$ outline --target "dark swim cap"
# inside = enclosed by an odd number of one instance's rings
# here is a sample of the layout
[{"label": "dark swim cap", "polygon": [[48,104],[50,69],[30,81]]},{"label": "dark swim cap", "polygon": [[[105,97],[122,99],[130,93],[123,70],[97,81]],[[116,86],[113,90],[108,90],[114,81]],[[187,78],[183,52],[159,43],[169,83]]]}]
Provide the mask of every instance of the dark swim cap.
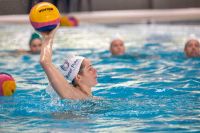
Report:
[{"label": "dark swim cap", "polygon": [[29,41],[29,45],[31,45],[31,42],[35,39],[42,39],[41,35],[38,33],[34,32],[34,34],[33,32]]}]

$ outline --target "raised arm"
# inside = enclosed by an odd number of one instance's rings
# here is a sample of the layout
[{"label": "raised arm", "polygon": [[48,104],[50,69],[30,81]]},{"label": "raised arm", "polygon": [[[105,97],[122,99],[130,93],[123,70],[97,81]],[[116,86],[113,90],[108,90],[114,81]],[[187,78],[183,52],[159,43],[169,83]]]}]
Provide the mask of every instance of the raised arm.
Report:
[{"label": "raised arm", "polygon": [[74,89],[67,81],[61,73],[52,62],[52,48],[54,36],[59,26],[57,26],[56,29],[55,29],[48,33],[42,33],[43,39],[43,43],[41,49],[40,59],[40,63],[44,70],[47,76],[49,81],[54,89],[61,98],[64,98],[75,99],[76,97],[74,90]]}]

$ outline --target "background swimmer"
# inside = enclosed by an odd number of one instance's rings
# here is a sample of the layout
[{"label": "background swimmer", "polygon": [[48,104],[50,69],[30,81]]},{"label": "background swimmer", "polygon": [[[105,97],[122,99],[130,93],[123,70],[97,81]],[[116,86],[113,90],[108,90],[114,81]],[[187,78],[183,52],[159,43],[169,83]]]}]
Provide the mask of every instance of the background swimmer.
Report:
[{"label": "background swimmer", "polygon": [[200,44],[198,40],[196,39],[191,39],[187,41],[185,45],[184,51],[187,57],[200,57]]},{"label": "background swimmer", "polygon": [[117,39],[112,40],[110,44],[110,51],[113,56],[120,55],[124,55],[125,53],[125,49],[124,42],[119,38],[115,38]]},{"label": "background swimmer", "polygon": [[32,34],[29,41],[29,50],[20,49],[12,51],[4,52],[0,53],[0,57],[11,56],[18,56],[26,54],[40,54],[42,42],[42,38],[40,34],[35,32],[36,33],[32,33]]},{"label": "background swimmer", "polygon": [[21,50],[21,49],[17,51],[21,54],[39,54],[41,50],[42,42],[42,38],[40,34],[35,32],[33,33],[32,34],[29,41],[29,46],[30,50],[26,51],[27,50]]}]

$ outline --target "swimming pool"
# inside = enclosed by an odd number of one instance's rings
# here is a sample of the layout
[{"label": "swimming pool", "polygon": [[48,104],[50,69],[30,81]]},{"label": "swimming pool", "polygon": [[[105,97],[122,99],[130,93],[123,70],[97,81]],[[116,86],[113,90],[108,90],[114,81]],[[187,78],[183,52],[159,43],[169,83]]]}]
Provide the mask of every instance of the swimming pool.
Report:
[{"label": "swimming pool", "polygon": [[[200,35],[200,27],[192,25],[147,25],[139,24],[137,25],[120,25],[116,26],[96,25],[82,25],[76,28],[60,28],[55,38],[54,53],[53,60],[55,64],[60,64],[67,53],[77,53],[83,56],[90,58],[98,72],[98,78],[99,84],[93,88],[93,95],[103,98],[100,100],[83,100],[85,101],[59,100],[58,98],[50,88],[47,88],[48,82],[42,69],[38,61],[39,55],[7,56],[0,57],[0,71],[9,73],[13,75],[17,82],[17,90],[12,97],[0,97],[0,131],[3,132],[156,132],[200,132],[200,73],[199,69],[200,65],[200,59],[187,59],[183,52],[184,42],[190,34]],[[31,25],[0,25],[1,29],[0,34],[0,53],[5,53],[8,51],[21,48],[28,48],[28,39],[32,31]],[[125,41],[127,49],[127,54],[120,57],[111,57],[108,50],[110,39],[118,33]]]}]

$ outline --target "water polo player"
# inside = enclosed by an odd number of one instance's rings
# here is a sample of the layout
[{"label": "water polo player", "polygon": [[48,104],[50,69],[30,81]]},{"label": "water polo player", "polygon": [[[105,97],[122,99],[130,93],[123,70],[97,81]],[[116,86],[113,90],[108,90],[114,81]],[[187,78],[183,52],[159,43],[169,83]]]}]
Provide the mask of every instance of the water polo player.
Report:
[{"label": "water polo player", "polygon": [[184,51],[187,57],[200,57],[200,45],[199,40],[192,38],[194,39],[190,39],[186,42],[185,46]]},{"label": "water polo player", "polygon": [[42,38],[40,34],[35,32],[33,34],[32,32],[29,42],[29,50],[20,49],[16,51],[18,55],[19,54],[40,54],[41,47],[42,43]]},{"label": "water polo player", "polygon": [[126,54],[125,53],[125,48],[123,40],[119,38],[115,38],[111,41],[110,46],[110,51],[113,56],[122,55]]},{"label": "water polo player", "polygon": [[[40,57],[40,63],[42,66],[45,72],[52,87],[57,93],[61,98],[76,99],[83,99],[92,98],[92,87],[96,85],[97,83],[97,73],[96,69],[92,67],[90,60],[81,56],[68,56],[65,60],[63,64],[59,67],[59,70],[52,62],[52,48],[54,36],[59,26],[56,26],[58,27],[50,32],[43,32],[42,34],[44,39],[43,40]],[[71,82],[72,84],[69,83]]]}]

